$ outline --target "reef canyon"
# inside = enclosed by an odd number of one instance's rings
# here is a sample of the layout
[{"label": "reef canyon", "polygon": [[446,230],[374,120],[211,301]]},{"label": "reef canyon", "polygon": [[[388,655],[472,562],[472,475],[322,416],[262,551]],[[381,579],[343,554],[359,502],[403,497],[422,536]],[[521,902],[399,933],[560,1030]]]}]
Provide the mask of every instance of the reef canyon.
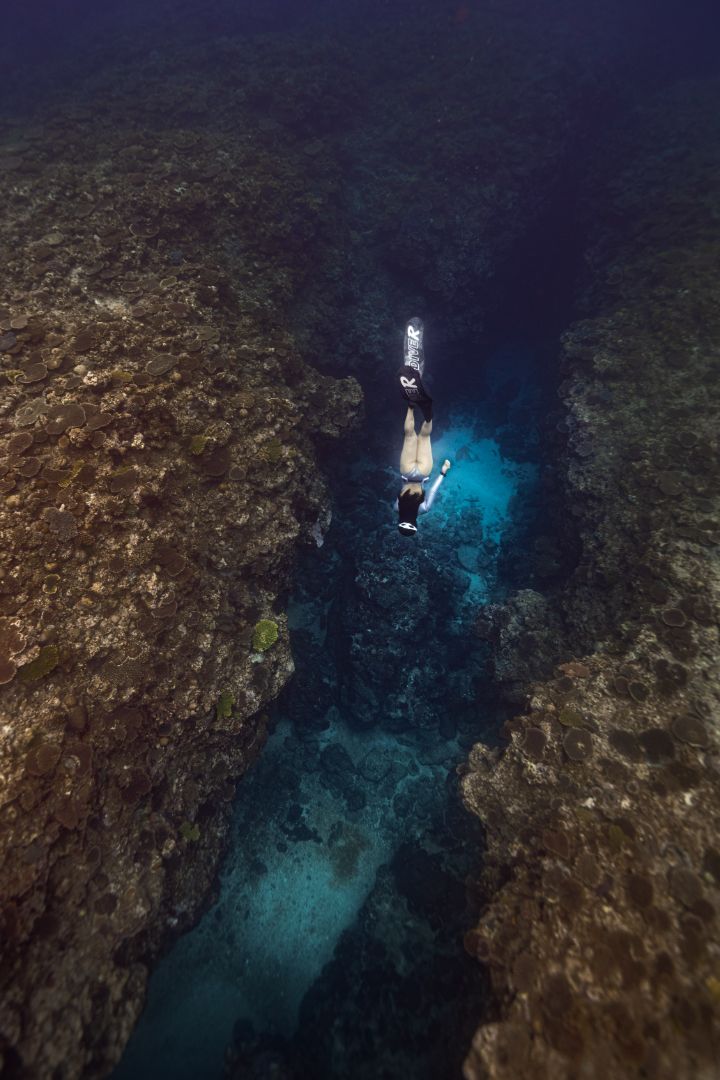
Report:
[{"label": "reef canyon", "polygon": [[[0,47],[9,82],[0,113],[0,250],[0,1075],[45,1080],[109,1076],[141,1015],[152,966],[213,903],[223,854],[291,805],[283,835],[321,843],[299,810],[301,776],[315,772],[348,813],[332,857],[337,881],[362,857],[365,787],[382,785],[396,820],[393,855],[378,866],[356,920],[300,1005],[298,1030],[278,1051],[284,1077],[644,1078],[714,1078],[720,1056],[719,819],[720,401],[720,86],[691,33],[673,49],[661,17],[651,32],[619,3],[586,14],[558,1],[539,16],[518,0],[461,7],[403,2],[326,8],[284,23],[282,5],[251,9],[241,26],[224,4],[178,6],[169,31],[165,12],[133,7],[122,27],[90,26],[45,68],[28,35]],[[443,501],[414,547],[396,533],[392,511],[403,409],[393,385],[404,319],[418,312],[426,321],[439,451],[455,458]],[[231,827],[233,799],[258,773],[279,708],[289,733],[286,758],[269,757],[267,786]],[[393,954],[378,928],[398,897],[428,933]],[[357,739],[372,731],[393,749],[351,758],[321,741],[340,718]],[[224,1064],[228,1078],[261,1075],[242,1053],[237,1039]],[[367,994],[368,972],[388,972],[388,998]]]}]

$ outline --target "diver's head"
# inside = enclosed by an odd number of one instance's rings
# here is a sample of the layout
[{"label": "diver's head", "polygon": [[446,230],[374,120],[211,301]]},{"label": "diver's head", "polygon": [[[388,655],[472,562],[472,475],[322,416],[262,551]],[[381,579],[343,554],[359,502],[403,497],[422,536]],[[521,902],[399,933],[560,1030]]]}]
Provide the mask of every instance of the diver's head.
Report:
[{"label": "diver's head", "polygon": [[417,532],[416,524],[418,511],[424,497],[421,484],[408,484],[401,492],[398,499],[398,529],[401,534],[407,536],[415,536]]}]

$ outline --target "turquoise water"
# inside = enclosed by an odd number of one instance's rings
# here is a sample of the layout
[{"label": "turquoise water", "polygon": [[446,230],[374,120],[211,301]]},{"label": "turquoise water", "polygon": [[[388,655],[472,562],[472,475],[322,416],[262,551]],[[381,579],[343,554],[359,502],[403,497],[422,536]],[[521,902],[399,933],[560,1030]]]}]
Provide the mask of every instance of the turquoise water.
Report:
[{"label": "turquoise water", "polygon": [[[371,888],[379,865],[387,861],[403,837],[404,823],[393,818],[391,798],[404,788],[443,783],[443,766],[419,759],[412,749],[381,733],[354,735],[341,727],[332,730],[323,742],[343,745],[358,763],[373,754],[389,769],[385,778],[372,787],[366,808],[350,815],[312,773],[302,779],[303,822],[316,838],[289,842],[282,828],[282,792],[277,792],[276,815],[256,822],[252,837],[238,835],[222,873],[219,899],[192,932],[182,937],[152,978],[148,1005],[117,1076],[172,1076],[178,1080],[220,1075],[223,1054],[238,1016],[251,1020],[258,1029],[293,1035],[302,998],[330,959],[342,931],[352,923]],[[272,784],[273,765],[283,756],[290,725],[281,722],[265,750],[258,778]],[[257,785],[242,785],[237,813],[242,818],[244,800],[256,796]]]},{"label": "turquoise water", "polygon": [[443,483],[432,511],[422,523],[423,531],[427,527],[429,537],[437,535],[452,518],[466,510],[475,511],[481,516],[482,526],[479,541],[477,528],[469,531],[465,542],[456,547],[457,562],[471,575],[467,599],[479,602],[487,601],[494,576],[494,563],[487,559],[485,543],[499,544],[510,521],[511,503],[521,484],[533,483],[537,475],[537,466],[530,463],[516,463],[503,458],[497,442],[491,438],[477,438],[468,417],[451,414],[447,428],[433,444],[434,461],[438,468],[447,457],[453,464]]},{"label": "turquoise water", "polygon": [[[426,819],[398,814],[398,807],[425,807],[428,816],[442,816],[447,800],[447,781],[467,752],[457,738],[410,730],[395,734],[377,726],[361,732],[344,721],[342,707],[330,707],[326,729],[309,737],[283,716],[281,703],[277,725],[255,769],[240,784],[229,853],[222,869],[218,899],[192,931],[180,939],[152,976],[147,1006],[116,1075],[117,1080],[149,1076],[184,1080],[221,1076],[224,1053],[239,1017],[258,1030],[291,1041],[303,999],[332,957],[343,932],[354,924],[376,882],[378,870],[389,863],[409,836],[421,837]],[[466,598],[474,604],[487,599],[495,574],[487,551],[497,551],[519,484],[530,482],[536,467],[504,460],[494,439],[478,438],[473,416],[467,410],[451,414],[433,448],[437,469],[446,455],[454,462],[431,512],[421,522],[424,549],[441,557],[448,527],[469,511],[474,524],[454,553],[459,573],[465,574]],[[333,600],[299,588],[289,608],[290,630],[324,651],[328,646],[328,612]],[[348,780],[328,783],[327,769],[317,765],[339,754]],[[315,559],[338,564],[331,535]],[[348,784],[362,792],[364,806],[349,805]]]}]

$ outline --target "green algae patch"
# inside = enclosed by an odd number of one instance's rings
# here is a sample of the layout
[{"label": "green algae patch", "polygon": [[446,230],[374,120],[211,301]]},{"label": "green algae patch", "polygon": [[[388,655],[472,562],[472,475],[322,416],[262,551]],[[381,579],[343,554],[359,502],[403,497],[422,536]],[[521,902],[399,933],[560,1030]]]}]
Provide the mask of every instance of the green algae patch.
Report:
[{"label": "green algae patch", "polygon": [[221,720],[230,718],[232,714],[232,709],[235,702],[232,693],[226,690],[221,693],[216,706],[216,719]]},{"label": "green algae patch", "polygon": [[64,479],[57,481],[60,487],[65,488],[69,486],[77,477],[83,468],[84,462],[81,460],[77,460],[72,465]]},{"label": "green algae patch", "polygon": [[195,456],[200,456],[203,452],[209,440],[207,436],[203,435],[196,435],[191,438],[189,446],[191,454]]},{"label": "green algae patch", "polygon": [[58,647],[53,645],[42,647],[39,656],[34,660],[24,665],[19,669],[18,676],[22,682],[29,683],[37,681],[43,678],[51,672],[57,667],[59,660],[59,652]]},{"label": "green algae patch", "polygon": [[188,842],[197,842],[200,838],[200,828],[197,823],[183,822],[179,830],[182,839]]},{"label": "green algae patch", "polygon": [[133,373],[127,370],[118,368],[110,370],[109,374],[110,378],[115,386],[125,386],[132,382]]},{"label": "green algae patch", "polygon": [[263,652],[269,649],[278,639],[278,624],[271,620],[260,620],[256,625],[253,632],[252,646],[255,651]]}]

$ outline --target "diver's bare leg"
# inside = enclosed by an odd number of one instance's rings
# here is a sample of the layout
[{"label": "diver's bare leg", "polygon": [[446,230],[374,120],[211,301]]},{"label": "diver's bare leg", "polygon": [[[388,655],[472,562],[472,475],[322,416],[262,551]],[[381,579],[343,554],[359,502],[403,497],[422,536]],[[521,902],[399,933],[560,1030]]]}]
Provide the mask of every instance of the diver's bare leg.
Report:
[{"label": "diver's bare leg", "polygon": [[433,467],[433,462],[431,442],[432,420],[423,422],[417,440],[417,467],[420,473],[424,476],[429,476]]},{"label": "diver's bare leg", "polygon": [[415,469],[418,452],[418,437],[415,430],[415,426],[414,413],[412,407],[408,407],[404,425],[404,440],[400,458],[400,471],[402,475],[409,475]]}]

